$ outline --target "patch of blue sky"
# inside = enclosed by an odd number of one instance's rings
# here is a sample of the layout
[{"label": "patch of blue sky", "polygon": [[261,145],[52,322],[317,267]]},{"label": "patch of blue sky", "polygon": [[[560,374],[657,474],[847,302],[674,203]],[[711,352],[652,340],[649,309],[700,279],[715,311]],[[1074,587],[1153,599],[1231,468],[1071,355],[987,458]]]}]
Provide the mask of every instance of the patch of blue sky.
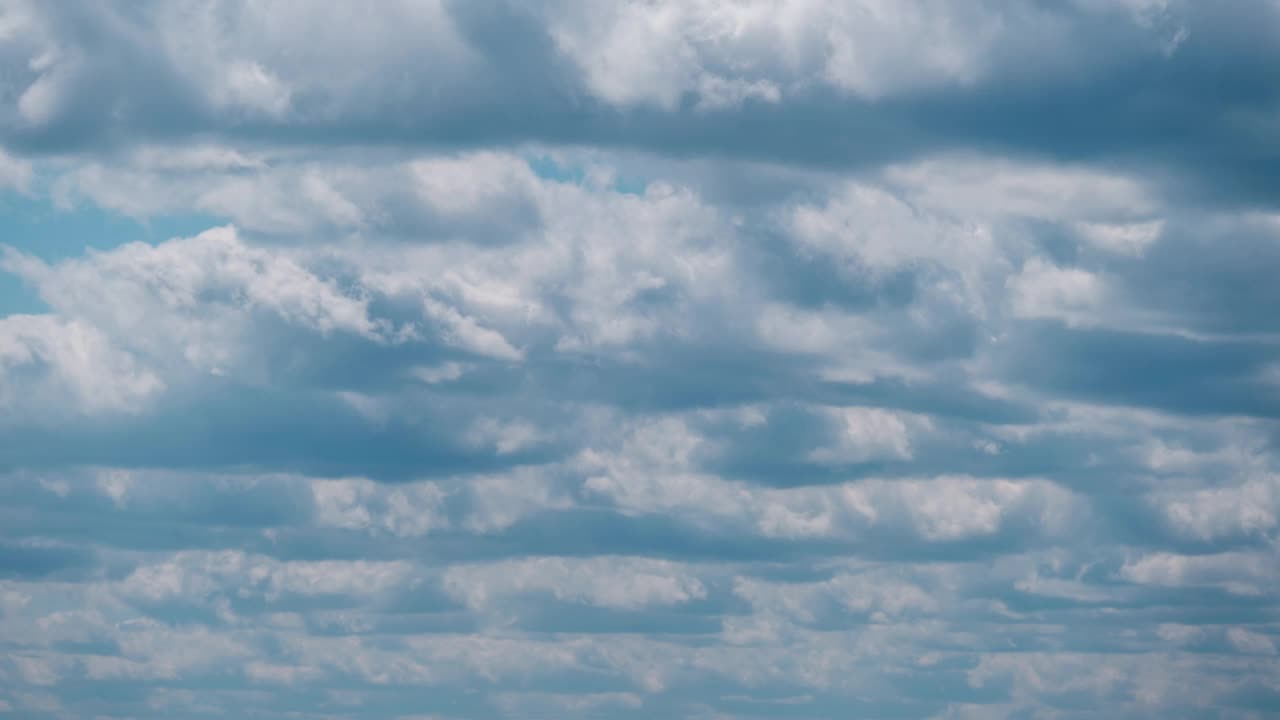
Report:
[{"label": "patch of blue sky", "polygon": [[[591,169],[582,163],[575,163],[564,158],[542,153],[525,155],[525,160],[529,167],[538,177],[559,182],[583,185],[592,182]],[[622,194],[643,195],[649,184],[649,180],[639,175],[619,172],[616,168],[611,168],[612,172],[604,186],[608,189]]]}]

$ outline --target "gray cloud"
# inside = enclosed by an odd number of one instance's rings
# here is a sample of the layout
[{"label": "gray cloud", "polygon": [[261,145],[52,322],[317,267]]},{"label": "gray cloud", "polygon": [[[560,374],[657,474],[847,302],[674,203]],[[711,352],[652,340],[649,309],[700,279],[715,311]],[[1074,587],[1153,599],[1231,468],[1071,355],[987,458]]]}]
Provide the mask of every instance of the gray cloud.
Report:
[{"label": "gray cloud", "polygon": [[634,147],[680,155],[725,155],[821,165],[862,166],[958,147],[1172,169],[1171,191],[1190,183],[1200,201],[1267,204],[1266,186],[1276,173],[1268,120],[1277,99],[1268,69],[1276,60],[1269,33],[1280,19],[1269,3],[1231,2],[1208,9],[1187,2],[1075,2],[1052,8],[1038,3],[982,4],[963,11],[945,5],[868,2],[839,7],[800,2],[673,3],[631,7],[558,2],[532,9],[506,4],[398,3],[374,15],[345,6],[321,17],[279,4],[148,4],[83,11],[16,2],[6,12],[11,27],[7,144],[30,149],[92,148],[196,133],[262,141],[470,146],[532,141]]},{"label": "gray cloud", "polygon": [[0,217],[0,269],[31,301],[0,309],[0,712],[23,717],[1040,717],[1263,717],[1279,703],[1276,546],[1280,524],[1280,370],[1274,309],[1280,226],[1269,189],[1276,174],[1275,3],[1150,0],[992,3],[759,1],[481,3],[417,0],[319,12],[283,3],[42,4],[0,3],[0,194],[34,216],[22,228]]}]

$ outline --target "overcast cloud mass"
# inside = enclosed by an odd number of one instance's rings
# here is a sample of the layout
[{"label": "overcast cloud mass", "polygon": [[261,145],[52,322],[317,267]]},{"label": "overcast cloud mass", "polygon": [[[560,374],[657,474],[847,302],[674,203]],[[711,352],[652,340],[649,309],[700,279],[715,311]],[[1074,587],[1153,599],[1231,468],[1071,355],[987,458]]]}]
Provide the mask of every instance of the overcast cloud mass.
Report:
[{"label": "overcast cloud mass", "polygon": [[1280,7],[1276,0],[689,0],[84,1],[0,0],[0,714],[21,718],[1262,718],[1280,715]]}]

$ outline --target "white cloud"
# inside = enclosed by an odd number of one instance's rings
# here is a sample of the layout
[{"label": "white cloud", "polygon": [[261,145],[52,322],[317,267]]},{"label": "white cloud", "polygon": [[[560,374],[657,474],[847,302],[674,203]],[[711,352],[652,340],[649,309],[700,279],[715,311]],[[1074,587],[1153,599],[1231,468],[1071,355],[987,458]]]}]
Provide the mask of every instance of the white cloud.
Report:
[{"label": "white cloud", "polygon": [[977,9],[959,9],[949,5],[866,1],[836,4],[799,0],[696,0],[690,2],[607,3],[566,2],[543,14],[559,48],[581,69],[592,92],[607,101],[621,105],[648,104],[667,109],[677,107],[685,93],[696,93],[701,108],[732,106],[749,99],[775,103],[819,84],[872,100],[933,86],[967,85],[986,73],[989,54],[1007,24],[997,15]]},{"label": "white cloud", "polygon": [[855,463],[876,459],[888,459],[905,460],[911,458],[911,431],[918,431],[930,427],[927,419],[875,408],[848,407],[828,409],[837,426],[837,437],[834,445],[815,449],[809,457],[817,462]]},{"label": "white cloud", "polygon": [[[298,713],[591,716],[609,713],[691,717],[834,715],[853,707],[949,717],[1257,712],[1280,691],[1274,607],[1280,492],[1275,469],[1267,243],[1277,225],[1260,196],[1235,196],[1264,174],[1268,119],[1247,101],[1253,74],[1225,94],[1164,81],[1267,56],[1260,42],[1217,56],[1254,15],[1207,15],[1178,0],[947,3],[933,0],[552,0],[538,4],[403,0],[326,7],[240,0],[68,5],[0,0],[0,208],[20,213],[2,266],[50,306],[46,314],[0,316],[0,711],[91,716],[108,696],[117,715],[209,716],[278,710],[282,691]],[[1151,324],[1197,329],[1197,348],[1137,380],[1101,344],[1128,331],[1133,355],[1155,347]],[[161,242],[155,234],[212,215],[225,227]],[[1156,103],[1089,104],[1147,81]],[[1022,367],[1031,356],[1096,368]],[[1065,381],[1105,377],[1109,391]],[[1156,145],[1128,131],[1153,125]]]},{"label": "white cloud", "polygon": [[28,192],[33,176],[33,167],[29,161],[13,157],[0,147],[0,189],[12,189],[22,192]]},{"label": "white cloud", "polygon": [[988,535],[997,531],[1006,512],[1021,499],[1026,490],[1025,485],[1008,482],[981,483],[971,480],[949,480],[936,483],[907,485],[904,489],[905,500],[915,525],[924,537],[931,540],[951,540],[976,535]]},{"label": "white cloud", "polygon": [[410,369],[411,375],[425,383],[431,384],[445,383],[460,379],[468,368],[462,364],[454,362],[447,362],[436,366],[418,366]]},{"label": "white cloud", "polygon": [[631,558],[594,557],[589,559],[549,558],[534,558],[483,565],[455,566],[444,572],[443,582],[446,591],[470,607],[483,608],[509,596],[530,593],[547,593],[560,600],[584,603],[602,607],[632,610],[652,606],[681,604],[706,597],[706,588],[689,568],[658,560]]},{"label": "white cloud", "polygon": [[573,507],[574,503],[566,491],[545,468],[531,467],[519,467],[505,473],[481,475],[468,478],[466,489],[471,508],[462,523],[473,532],[486,533],[500,531],[509,527],[524,518],[544,510],[561,510]]},{"label": "white cloud", "polygon": [[380,530],[399,536],[419,536],[449,527],[449,519],[442,509],[447,492],[434,482],[417,482],[390,488],[362,479],[317,480],[310,482],[310,490],[315,506],[317,523],[322,526],[359,530]]},{"label": "white cloud", "polygon": [[969,686],[982,689],[992,682],[1010,682],[1013,699],[1017,702],[1032,702],[1042,695],[1076,693],[1115,705],[1125,700],[1126,683],[1136,669],[1129,658],[1108,658],[1086,653],[992,653],[981,656],[976,667],[967,673]]},{"label": "white cloud", "polygon": [[212,100],[218,106],[250,110],[278,118],[289,112],[291,101],[291,90],[272,72],[257,62],[241,61],[228,64],[211,93]]},{"label": "white cloud", "polygon": [[[78,72],[78,66],[84,62],[75,57],[56,60],[57,64],[42,72],[20,95],[17,105],[20,115],[25,122],[31,125],[44,125],[56,118],[63,111],[72,88],[74,75]],[[37,68],[45,63],[36,63]]]},{"label": "white cloud", "polygon": [[1243,653],[1253,655],[1276,655],[1277,651],[1275,643],[1271,637],[1239,627],[1231,627],[1226,632],[1228,642],[1235,648]]},{"label": "white cloud", "polygon": [[428,298],[423,301],[425,314],[440,323],[444,329],[444,339],[450,344],[478,354],[504,360],[515,361],[522,359],[523,353],[515,347],[499,332],[481,325],[473,318],[462,314],[454,308]]},{"label": "white cloud", "polygon": [[601,712],[605,708],[615,707],[632,710],[642,707],[643,699],[639,694],[626,692],[572,693],[526,692],[502,693],[495,702],[506,711],[513,714],[526,714],[547,712],[552,715],[563,713]]},{"label": "white cloud", "polygon": [[1161,512],[1170,526],[1181,535],[1205,541],[1236,535],[1262,535],[1277,527],[1280,510],[1280,477],[1271,475],[1260,478],[1252,479],[1235,486],[1199,490],[1183,493],[1165,493],[1152,496],[1151,500]]},{"label": "white cloud", "polygon": [[413,182],[413,189],[421,200],[436,212],[446,217],[477,217],[494,213],[508,213],[526,203],[538,190],[539,182],[526,163],[518,157],[503,153],[480,152],[461,157],[428,158],[412,161],[408,166]]},{"label": "white cloud", "polygon": [[1055,317],[1074,321],[1092,316],[1104,301],[1106,293],[1105,283],[1097,275],[1078,268],[1060,268],[1034,257],[1024,265],[1020,273],[1008,279],[1008,285],[1014,314],[1021,317]]},{"label": "white cloud", "polygon": [[531,423],[519,420],[511,421],[502,421],[495,418],[480,418],[472,426],[467,436],[473,444],[483,447],[491,447],[501,456],[521,451],[535,446],[544,439],[542,433]]},{"label": "white cloud", "polygon": [[941,611],[943,600],[917,584],[896,576],[892,570],[870,570],[858,573],[840,573],[828,580],[816,583],[774,583],[739,577],[735,579],[734,593],[751,604],[756,611],[786,619],[791,622],[815,623],[823,613],[836,612],[870,616],[881,622],[902,615],[930,615]]},{"label": "white cloud", "polygon": [[314,680],[323,677],[323,673],[315,668],[300,666],[275,664],[255,661],[245,665],[244,672],[253,681],[262,683],[284,685],[294,685],[300,682]]},{"label": "white cloud", "polygon": [[[11,349],[10,354],[56,357],[55,365],[72,374],[82,394],[113,388],[113,383],[95,383],[85,374],[101,366],[85,357],[83,370],[76,370],[72,349],[95,345],[104,348],[94,353],[109,356],[108,343],[121,345],[115,382],[135,376],[117,395],[145,395],[163,385],[153,374],[130,368],[127,351],[162,373],[184,366],[219,373],[242,358],[253,314],[264,313],[323,336],[344,331],[378,342],[387,330],[369,316],[367,299],[344,294],[334,283],[314,274],[287,253],[248,246],[233,227],[211,229],[192,238],[173,239],[155,246],[135,243],[50,265],[27,256],[9,253],[3,266],[33,284],[58,315],[8,318],[6,324],[25,339],[26,352]],[[124,401],[113,398],[102,403],[118,405]],[[40,349],[32,346],[41,337]]]},{"label": "white cloud", "polygon": [[123,507],[127,504],[129,495],[135,484],[134,476],[128,471],[116,469],[114,470],[104,470],[97,473],[97,486],[100,491],[111,499],[117,508]]},{"label": "white cloud", "polygon": [[1119,571],[1119,577],[1133,583],[1173,588],[1196,587],[1216,587],[1232,594],[1247,596],[1259,596],[1274,590],[1280,572],[1268,561],[1266,553],[1234,551],[1203,555],[1184,555],[1167,552],[1148,553],[1126,561]]},{"label": "white cloud", "polygon": [[[214,108],[236,118],[246,115],[280,119],[294,109],[298,98],[323,98],[322,112],[360,113],[362,104],[394,92],[393,69],[407,66],[431,67],[437,88],[448,84],[450,72],[465,74],[472,61],[444,5],[436,0],[395,0],[371,13],[355,7],[339,8],[320,16],[289,4],[229,2],[212,5],[184,2],[161,4],[151,19],[158,42],[157,54]],[[380,77],[390,80],[385,84],[369,81]]]},{"label": "white cloud", "polygon": [[146,401],[164,389],[166,385],[159,375],[125,350],[115,346],[107,335],[97,328],[81,320],[67,320],[45,315],[11,315],[0,319],[0,409],[37,418],[69,409],[73,412],[93,413],[112,412],[139,412]]},{"label": "white cloud", "polygon": [[[1049,221],[1076,221],[1086,223],[1114,223],[1131,220],[1145,221],[1159,204],[1152,189],[1136,177],[1080,165],[1055,165],[968,154],[942,154],[914,162],[890,166],[884,173],[886,181],[901,192],[914,206],[955,218],[1031,218]],[[1147,227],[1140,222],[1131,227]]]},{"label": "white cloud", "polygon": [[1157,628],[1157,635],[1161,639],[1171,643],[1184,644],[1202,639],[1206,633],[1204,629],[1198,626],[1172,623],[1162,623]]},{"label": "white cloud", "polygon": [[1141,223],[1096,223],[1084,222],[1076,224],[1078,231],[1092,244],[1104,250],[1122,255],[1141,256],[1150,245],[1157,241],[1164,229],[1164,220],[1155,220]]},{"label": "white cloud", "polygon": [[17,666],[18,672],[24,682],[32,685],[43,686],[51,686],[58,683],[60,676],[50,659],[17,655],[12,658],[12,662]]},{"label": "white cloud", "polygon": [[904,532],[929,542],[948,542],[998,533],[1008,517],[1035,517],[1038,531],[1053,534],[1066,530],[1075,515],[1077,502],[1070,493],[1042,480],[1017,480],[947,476],[928,479],[871,479],[823,487],[772,489],[755,487],[699,472],[692,467],[699,454],[707,451],[706,441],[679,419],[671,418],[635,425],[616,451],[586,450],[575,460],[585,478],[584,489],[594,496],[607,498],[625,513],[673,515],[700,526],[785,538],[859,538],[875,531]]},{"label": "white cloud", "polygon": [[282,561],[232,550],[215,551],[181,551],[159,562],[142,565],[116,584],[115,588],[123,598],[135,598],[154,602],[170,599],[182,599],[190,602],[207,603],[217,594],[234,593],[240,597],[258,596],[272,602],[285,594],[366,596],[379,594],[409,581],[413,568],[405,561]]},{"label": "white cloud", "polygon": [[[770,304],[760,309],[756,322],[756,331],[762,341],[780,351],[842,357],[847,364],[865,366],[879,360],[887,367],[893,362],[866,346],[875,329],[871,321],[860,315],[829,310],[814,312],[779,304]],[[865,371],[870,376],[873,367]]]},{"label": "white cloud", "polygon": [[[521,336],[536,339],[557,332],[559,350],[577,353],[619,347],[663,334],[688,336],[701,318],[683,304],[714,306],[722,297],[739,293],[733,282],[732,253],[716,240],[733,231],[732,225],[687,188],[653,182],[641,195],[539,178],[520,157],[507,153],[427,156],[377,166],[301,164],[285,156],[261,158],[232,150],[205,148],[200,154],[170,157],[168,149],[152,148],[129,159],[124,167],[90,164],[62,176],[57,186],[68,204],[84,197],[106,207],[144,217],[157,213],[195,211],[228,215],[252,234],[312,234],[328,240],[354,233],[373,242],[312,252],[296,247],[267,250],[252,248],[237,234],[236,251],[259,260],[271,272],[313,261],[349,270],[367,293],[420,304],[422,316],[454,347],[496,359],[521,361],[527,346]],[[211,250],[212,238],[181,245],[162,244],[150,254],[176,262],[178,254]],[[120,249],[107,256],[134,262],[143,251]],[[364,308],[359,297],[342,297],[354,312]],[[403,238],[433,241],[428,245],[384,242]],[[336,312],[337,297],[315,303]],[[376,331],[369,325],[356,330],[369,334]],[[195,162],[199,170],[181,170]]]},{"label": "white cloud", "polygon": [[871,273],[885,273],[922,263],[935,263],[960,272],[973,272],[983,261],[988,261],[995,248],[988,228],[981,225],[965,225],[936,214],[922,212],[884,188],[858,183],[849,183],[834,191],[823,206],[803,204],[796,207],[790,216],[788,226],[801,246],[845,262],[855,262]]}]

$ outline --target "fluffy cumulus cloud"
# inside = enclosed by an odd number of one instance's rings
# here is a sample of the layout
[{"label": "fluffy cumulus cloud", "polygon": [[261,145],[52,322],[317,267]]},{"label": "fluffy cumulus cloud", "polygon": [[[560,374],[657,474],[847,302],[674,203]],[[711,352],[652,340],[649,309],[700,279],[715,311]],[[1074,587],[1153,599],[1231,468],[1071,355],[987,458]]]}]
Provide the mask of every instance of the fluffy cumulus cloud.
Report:
[{"label": "fluffy cumulus cloud", "polygon": [[556,0],[539,3],[408,0],[316,7],[292,2],[0,2],[0,713],[17,717],[596,718],[600,717],[1263,718],[1280,708],[1280,201],[1280,4],[1248,1],[1094,0],[947,3],[928,0]]}]

